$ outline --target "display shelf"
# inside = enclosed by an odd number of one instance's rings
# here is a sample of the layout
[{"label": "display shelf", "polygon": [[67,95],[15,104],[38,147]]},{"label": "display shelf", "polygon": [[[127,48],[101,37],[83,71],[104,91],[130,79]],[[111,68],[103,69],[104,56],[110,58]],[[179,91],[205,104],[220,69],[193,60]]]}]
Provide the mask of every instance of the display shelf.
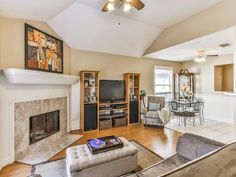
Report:
[{"label": "display shelf", "polygon": [[96,89],[99,87],[85,87],[85,89],[94,89],[92,88]]},{"label": "display shelf", "polygon": [[[128,104],[128,120],[129,118],[128,124],[135,122],[135,123],[139,123],[140,121],[140,74],[138,73],[127,73],[123,75],[123,77],[126,83],[126,101]],[[130,109],[130,105],[133,100],[136,100],[138,105],[138,108],[136,110],[132,110]],[[136,119],[135,121],[131,121],[132,118],[133,120],[134,115],[138,115],[138,118],[134,118]],[[134,113],[136,114],[133,114]]]},{"label": "display shelf", "polygon": [[127,106],[126,108],[116,108],[112,109],[114,108],[109,109],[99,110],[99,112],[113,111],[126,110],[128,110]]},{"label": "display shelf", "polygon": [[99,103],[98,99],[99,97],[99,71],[92,71],[84,70],[80,72],[80,77],[81,83],[80,81],[81,87],[80,91],[81,93],[81,102],[80,106],[81,128],[84,133],[85,126],[89,126],[84,124],[89,124],[91,123],[87,120],[86,122],[85,119],[86,115],[89,119],[94,120],[97,122],[96,125],[96,129],[92,128],[88,130],[91,131],[99,129],[98,113],[98,109],[95,108],[93,109],[96,109],[96,117],[91,117],[90,113],[85,111],[85,106],[96,104],[96,107],[98,107]]},{"label": "display shelf", "polygon": [[93,104],[97,104],[97,102],[84,102],[85,105]]},{"label": "display shelf", "polygon": [[127,116],[127,113],[115,113],[117,114],[109,115],[101,115],[100,114],[99,119],[103,119],[114,118],[123,117]]},{"label": "display shelf", "polygon": [[112,102],[110,103],[102,103],[98,104],[101,106],[106,105],[115,105],[118,104],[116,105],[123,104],[127,104],[129,102]]}]

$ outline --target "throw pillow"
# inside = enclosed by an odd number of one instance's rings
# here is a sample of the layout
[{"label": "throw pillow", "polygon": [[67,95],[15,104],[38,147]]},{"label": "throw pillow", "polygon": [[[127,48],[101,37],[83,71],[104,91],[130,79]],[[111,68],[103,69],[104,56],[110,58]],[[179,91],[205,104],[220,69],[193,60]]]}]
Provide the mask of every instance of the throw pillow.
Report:
[{"label": "throw pillow", "polygon": [[148,104],[149,111],[159,111],[160,109],[160,103],[153,103],[149,102],[149,106]]}]

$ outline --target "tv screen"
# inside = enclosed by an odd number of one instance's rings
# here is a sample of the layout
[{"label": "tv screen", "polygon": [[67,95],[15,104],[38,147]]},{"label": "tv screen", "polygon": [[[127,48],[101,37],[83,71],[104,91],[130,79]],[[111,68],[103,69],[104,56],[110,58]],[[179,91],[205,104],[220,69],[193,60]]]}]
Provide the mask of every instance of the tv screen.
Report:
[{"label": "tv screen", "polygon": [[125,81],[119,80],[100,80],[99,100],[102,102],[105,101],[121,101],[125,100]]}]

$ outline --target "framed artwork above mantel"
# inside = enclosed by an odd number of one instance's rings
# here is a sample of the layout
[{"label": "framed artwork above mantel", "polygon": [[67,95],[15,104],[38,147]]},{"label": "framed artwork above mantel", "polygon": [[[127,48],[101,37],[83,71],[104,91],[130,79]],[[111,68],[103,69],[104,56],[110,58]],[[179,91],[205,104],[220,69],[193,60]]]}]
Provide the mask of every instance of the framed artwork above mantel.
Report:
[{"label": "framed artwork above mantel", "polygon": [[48,72],[59,73],[63,73],[63,41],[44,32],[34,27],[27,24],[25,24],[25,69],[35,70]]}]

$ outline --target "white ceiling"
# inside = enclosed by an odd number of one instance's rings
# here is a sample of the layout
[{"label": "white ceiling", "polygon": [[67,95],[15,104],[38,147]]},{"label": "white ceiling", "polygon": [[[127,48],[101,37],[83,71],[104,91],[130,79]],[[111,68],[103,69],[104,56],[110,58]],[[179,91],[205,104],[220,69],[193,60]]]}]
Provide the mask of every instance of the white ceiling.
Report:
[{"label": "white ceiling", "polygon": [[[146,57],[157,58],[164,60],[175,61],[180,61],[178,62],[192,60],[196,57],[196,52],[199,50],[205,50],[207,55],[222,55],[233,54],[234,50],[234,41],[235,37],[236,27],[232,27],[227,29],[198,38],[178,45],[161,50],[148,55],[146,55]],[[226,43],[232,44],[230,46],[222,48],[218,45]]]},{"label": "white ceiling", "polygon": [[[124,17],[120,17],[120,25],[118,25],[118,18],[112,14],[102,13],[98,10],[84,5],[80,3],[74,3],[62,12],[55,17],[48,21],[48,23],[72,48],[93,51],[102,52],[121,55],[133,56],[138,57],[142,56],[145,51],[151,44],[153,40],[158,36],[161,31],[161,29],[133,20]],[[75,17],[77,18],[70,18]]]},{"label": "white ceiling", "polygon": [[75,1],[73,0],[0,0],[0,16],[28,19],[41,21],[45,21],[45,22],[56,15],[63,10],[69,5]]},{"label": "white ceiling", "polygon": [[[181,0],[181,6],[179,0],[142,0],[142,1],[145,5],[144,10],[143,8],[141,12],[134,9],[133,8],[132,12],[124,15],[125,17],[142,22],[146,24],[152,25],[161,28],[165,28],[177,23],[213,5],[221,1],[222,0]],[[75,0],[78,2],[91,7],[100,11],[102,7],[103,7],[107,0]]]},{"label": "white ceiling", "polygon": [[[125,14],[120,11],[113,13],[105,13],[101,12],[101,9],[107,0],[0,0],[0,16],[13,17],[44,21],[48,23],[61,37],[71,48],[78,49],[123,55],[141,57],[145,51],[158,36],[162,30],[191,16],[221,1],[222,0],[181,0],[181,2],[178,0],[142,0],[145,4],[145,8],[140,11],[133,9],[130,13]],[[121,23],[122,24],[118,25],[118,17]]]}]

